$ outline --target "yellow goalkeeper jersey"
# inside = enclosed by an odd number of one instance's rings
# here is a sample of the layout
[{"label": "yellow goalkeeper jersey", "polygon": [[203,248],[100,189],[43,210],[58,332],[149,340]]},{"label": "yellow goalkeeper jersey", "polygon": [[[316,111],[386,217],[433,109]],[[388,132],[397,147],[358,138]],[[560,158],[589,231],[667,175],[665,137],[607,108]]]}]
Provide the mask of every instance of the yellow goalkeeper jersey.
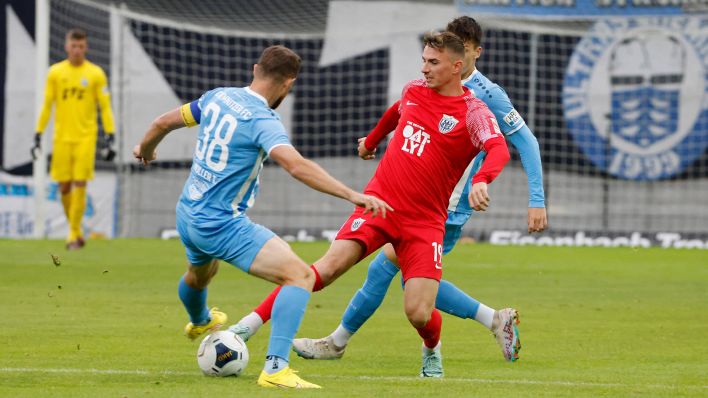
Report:
[{"label": "yellow goalkeeper jersey", "polygon": [[106,75],[100,67],[86,60],[79,66],[73,66],[67,59],[50,66],[47,78],[43,106],[36,127],[35,131],[40,132],[44,131],[51,115],[52,104],[56,102],[54,141],[67,142],[77,142],[87,140],[96,140],[98,127],[97,114],[97,108],[100,108],[104,132],[109,133],[114,133],[114,119],[110,104],[110,95],[108,89]]}]

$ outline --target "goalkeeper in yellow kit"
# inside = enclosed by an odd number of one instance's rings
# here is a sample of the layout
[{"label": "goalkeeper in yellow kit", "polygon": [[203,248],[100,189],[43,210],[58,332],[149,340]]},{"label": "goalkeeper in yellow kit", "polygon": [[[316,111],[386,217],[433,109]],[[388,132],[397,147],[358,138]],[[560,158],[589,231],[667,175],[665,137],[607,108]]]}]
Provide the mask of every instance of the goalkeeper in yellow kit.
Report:
[{"label": "goalkeeper in yellow kit", "polygon": [[87,34],[79,29],[71,29],[66,36],[65,47],[67,59],[52,65],[49,70],[47,78],[43,105],[36,127],[35,143],[32,152],[33,158],[40,148],[41,135],[50,118],[52,106],[56,102],[55,127],[53,142],[53,153],[50,171],[52,179],[58,182],[63,208],[69,224],[69,234],[67,238],[67,249],[73,250],[80,249],[85,243],[81,227],[81,222],[86,204],[86,183],[93,178],[96,147],[98,137],[97,108],[100,108],[103,127],[106,136],[101,149],[101,156],[110,161],[116,155],[112,148],[114,133],[114,120],[110,105],[110,97],[105,73],[101,68],[86,59],[87,45]]}]

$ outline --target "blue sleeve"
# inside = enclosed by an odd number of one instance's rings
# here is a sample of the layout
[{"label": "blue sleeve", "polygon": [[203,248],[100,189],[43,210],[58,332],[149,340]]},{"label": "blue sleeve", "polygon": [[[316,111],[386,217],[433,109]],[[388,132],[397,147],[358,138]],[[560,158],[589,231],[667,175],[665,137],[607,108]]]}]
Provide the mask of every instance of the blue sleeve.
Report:
[{"label": "blue sleeve", "polygon": [[[207,99],[208,96],[219,89],[217,88],[218,89],[213,89],[203,93],[200,97],[200,98],[194,101],[190,104],[190,109],[193,110],[195,108],[199,109],[199,114],[201,118],[201,111],[204,107],[204,103]],[[193,108],[192,106],[193,103]]]},{"label": "blue sleeve", "polygon": [[523,167],[527,175],[529,194],[529,207],[534,208],[541,208],[545,207],[545,198],[543,186],[543,182],[542,167],[538,141],[528,127],[524,125],[514,133],[507,136],[508,140],[512,143],[519,153]]},{"label": "blue sleeve", "polygon": [[223,87],[219,87],[207,91],[202,94],[198,99],[190,103],[190,109],[197,120],[200,121],[202,111],[205,107],[207,105],[207,101],[210,101],[217,92],[225,90]]},{"label": "blue sleeve", "polygon": [[268,154],[274,147],[282,145],[292,145],[283,125],[278,119],[254,119],[254,142]]},{"label": "blue sleeve", "polygon": [[503,133],[508,136],[525,126],[525,121],[514,107],[504,89],[496,84],[486,93],[480,98],[485,102],[493,113]]}]

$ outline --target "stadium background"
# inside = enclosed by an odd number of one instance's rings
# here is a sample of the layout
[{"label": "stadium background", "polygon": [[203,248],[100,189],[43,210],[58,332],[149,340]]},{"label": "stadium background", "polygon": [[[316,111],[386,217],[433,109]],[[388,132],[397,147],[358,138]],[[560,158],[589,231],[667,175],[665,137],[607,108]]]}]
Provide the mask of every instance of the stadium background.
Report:
[{"label": "stadium background", "polygon": [[[133,165],[129,152],[153,117],[216,86],[249,84],[252,65],[264,46],[279,42],[296,50],[306,61],[291,96],[279,110],[297,148],[353,187],[362,188],[375,169],[375,162],[361,162],[355,155],[356,138],[365,135],[408,78],[418,74],[418,35],[430,29],[441,29],[453,16],[466,12],[477,18],[485,28],[484,53],[477,66],[486,76],[502,85],[540,142],[551,231],[534,243],[594,245],[670,245],[708,248],[708,164],[707,85],[706,15],[695,6],[701,2],[686,1],[683,7],[606,9],[607,15],[589,15],[537,5],[501,10],[468,2],[435,1],[383,2],[276,1],[259,3],[244,1],[126,1],[117,6],[108,1],[56,0],[49,2],[49,62],[63,60],[63,33],[74,25],[89,31],[89,59],[103,67],[109,77],[118,127],[119,161],[115,164],[99,164],[100,175],[92,186],[95,211],[84,222],[98,236],[170,236],[174,225],[174,205],[188,171],[194,143],[193,131],[175,132],[163,145],[160,162],[146,171]],[[691,54],[676,72],[683,76],[679,103],[668,118],[681,119],[681,108],[690,103],[699,103],[699,115],[665,135],[685,135],[677,155],[688,158],[676,171],[631,176],[608,167],[615,153],[612,141],[573,132],[564,103],[574,53],[593,32],[615,37],[642,24],[652,24],[665,32],[678,23],[683,52]],[[25,237],[38,235],[33,223],[32,179],[29,155],[35,118],[35,8],[33,2],[7,1],[3,10],[4,58],[0,72],[4,87],[0,157],[3,201],[0,237]],[[344,203],[304,188],[272,164],[264,169],[262,191],[250,217],[278,232],[302,240],[330,237],[351,210]],[[464,234],[497,242],[532,242],[524,237],[528,186],[518,157],[512,149],[513,160],[492,188],[493,207],[467,226]],[[61,236],[61,218],[51,219],[44,226],[47,236]],[[38,202],[47,209],[59,208],[55,201]],[[659,50],[650,57],[668,60]],[[52,199],[52,184],[48,184],[47,197]],[[593,3],[578,1],[578,7]],[[540,15],[528,15],[531,8]],[[623,118],[612,113],[607,118]]]}]

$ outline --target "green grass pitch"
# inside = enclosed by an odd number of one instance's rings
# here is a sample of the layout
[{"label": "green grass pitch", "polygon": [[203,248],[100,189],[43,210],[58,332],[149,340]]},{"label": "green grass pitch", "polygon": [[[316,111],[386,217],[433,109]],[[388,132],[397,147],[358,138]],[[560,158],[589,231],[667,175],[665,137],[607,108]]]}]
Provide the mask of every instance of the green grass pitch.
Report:
[{"label": "green grass pitch", "polygon": [[[515,306],[521,312],[521,361],[507,364],[490,333],[474,321],[443,315],[444,380],[422,380],[417,377],[420,365],[420,339],[404,317],[400,285],[394,281],[381,308],[353,339],[340,361],[306,361],[292,354],[291,363],[307,380],[323,385],[324,390],[289,392],[301,396],[340,397],[496,397],[533,397],[556,396],[581,397],[655,397],[708,396],[708,251],[688,250],[512,247],[462,244],[444,259],[444,276],[491,307]],[[186,265],[179,241],[121,240],[92,242],[81,252],[66,252],[60,241],[0,241],[0,397],[249,397],[282,396],[286,392],[265,390],[256,385],[268,341],[269,325],[248,342],[251,359],[243,377],[218,379],[201,376],[195,357],[198,343],[189,342],[181,333],[187,318],[177,296],[177,282]],[[344,308],[365,277],[368,259],[325,290],[313,295],[298,336],[322,337],[337,326]],[[209,289],[209,305],[221,307],[234,322],[253,308],[273,287],[224,264]],[[313,261],[327,249],[326,242],[292,245],[305,260]],[[54,266],[50,253],[59,256],[60,266]]]}]

